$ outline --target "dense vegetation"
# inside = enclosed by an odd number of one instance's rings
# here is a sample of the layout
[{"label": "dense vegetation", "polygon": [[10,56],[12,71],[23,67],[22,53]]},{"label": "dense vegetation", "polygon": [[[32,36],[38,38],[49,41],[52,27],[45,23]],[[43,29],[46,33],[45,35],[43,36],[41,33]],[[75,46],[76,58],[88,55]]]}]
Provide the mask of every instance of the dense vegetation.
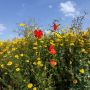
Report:
[{"label": "dense vegetation", "polygon": [[40,28],[32,29],[30,27],[23,23],[22,23],[18,25],[20,26],[19,27],[24,30],[24,36],[21,38],[17,38],[11,41],[10,40],[6,41],[0,41],[0,87],[1,89],[0,90],[90,90],[90,85],[88,81],[89,81],[90,77],[90,28],[84,31],[73,31],[73,28],[67,28],[67,30],[61,30],[61,32],[58,32],[59,24],[54,23],[53,26],[51,33],[45,34],[44,31],[39,29]]}]

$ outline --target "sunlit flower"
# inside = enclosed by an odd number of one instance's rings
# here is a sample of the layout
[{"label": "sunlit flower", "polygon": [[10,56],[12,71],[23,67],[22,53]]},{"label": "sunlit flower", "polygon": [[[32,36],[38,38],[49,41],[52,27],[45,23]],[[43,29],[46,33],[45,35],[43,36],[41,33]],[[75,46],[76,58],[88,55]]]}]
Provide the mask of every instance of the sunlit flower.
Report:
[{"label": "sunlit flower", "polygon": [[20,72],[20,68],[16,68],[17,73],[19,70]]},{"label": "sunlit flower", "polygon": [[87,53],[85,49],[83,47],[81,50],[82,53]]},{"label": "sunlit flower", "polygon": [[29,89],[33,87],[33,84],[31,83],[30,82],[27,86]]},{"label": "sunlit flower", "polygon": [[65,31],[64,29],[61,30],[63,34]]},{"label": "sunlit flower", "polygon": [[34,42],[33,45],[38,45],[38,43],[36,42]]},{"label": "sunlit flower", "polygon": [[37,90],[37,87],[34,87],[33,90]]},{"label": "sunlit flower", "polygon": [[18,25],[18,26],[23,27],[27,26],[25,25],[27,24],[21,23],[19,24]]},{"label": "sunlit flower", "polygon": [[23,55],[25,54],[20,54],[21,57],[25,56]]},{"label": "sunlit flower", "polygon": [[42,62],[41,61],[37,61],[37,65],[39,66],[43,66]]},{"label": "sunlit flower", "polygon": [[17,55],[15,55],[15,58],[19,59],[19,56]]},{"label": "sunlit flower", "polygon": [[1,64],[1,66],[0,64],[1,68],[4,68],[4,64]]},{"label": "sunlit flower", "polygon": [[38,63],[34,62],[32,63],[35,65]]},{"label": "sunlit flower", "polygon": [[12,51],[15,51],[16,49],[17,48],[12,48]]},{"label": "sunlit flower", "polygon": [[56,54],[56,51],[54,46],[52,45],[50,45],[48,51],[49,49],[49,53],[52,54]]},{"label": "sunlit flower", "polygon": [[41,30],[37,29],[35,31],[34,29],[34,34],[37,39],[40,39],[42,37],[43,33]]},{"label": "sunlit flower", "polygon": [[37,47],[33,47],[34,50],[35,48],[35,50],[39,48]]},{"label": "sunlit flower", "polygon": [[39,58],[38,56],[37,60],[41,60],[40,56]]},{"label": "sunlit flower", "polygon": [[70,43],[70,46],[74,46],[74,43]]},{"label": "sunlit flower", "polygon": [[12,61],[8,61],[7,65],[9,66],[12,65]]},{"label": "sunlit flower", "polygon": [[73,82],[73,84],[77,84],[78,83],[77,79],[74,79]]},{"label": "sunlit flower", "polygon": [[63,43],[61,43],[60,46],[63,46]]},{"label": "sunlit flower", "polygon": [[29,60],[26,60],[27,63],[29,63]]},{"label": "sunlit flower", "polygon": [[90,61],[88,61],[88,64],[90,64]]},{"label": "sunlit flower", "polygon": [[9,73],[6,72],[3,74],[7,75]]},{"label": "sunlit flower", "polygon": [[82,67],[82,69],[80,69],[80,73],[83,74],[85,73],[85,71]]},{"label": "sunlit flower", "polygon": [[53,30],[56,31],[59,27],[61,25],[57,25],[55,22],[53,25]]},{"label": "sunlit flower", "polygon": [[54,67],[58,64],[57,63],[55,60],[50,60],[50,65]]}]

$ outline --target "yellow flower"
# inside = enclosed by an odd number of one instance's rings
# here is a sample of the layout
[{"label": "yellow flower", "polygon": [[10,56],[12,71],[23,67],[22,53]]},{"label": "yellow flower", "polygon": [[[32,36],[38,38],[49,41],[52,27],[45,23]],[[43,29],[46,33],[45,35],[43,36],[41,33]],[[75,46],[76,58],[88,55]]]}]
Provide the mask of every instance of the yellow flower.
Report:
[{"label": "yellow flower", "polygon": [[38,63],[34,62],[32,63],[35,65]]},{"label": "yellow flower", "polygon": [[73,33],[68,34],[72,37],[76,34]]},{"label": "yellow flower", "polygon": [[36,42],[34,42],[33,45],[38,45],[38,43]]},{"label": "yellow flower", "polygon": [[36,86],[35,88],[34,86],[33,90],[37,90]]},{"label": "yellow flower", "polygon": [[8,61],[7,65],[9,66],[12,65],[12,61]]},{"label": "yellow flower", "polygon": [[37,50],[36,53],[35,51],[36,55],[38,54]]},{"label": "yellow flower", "polygon": [[62,36],[58,33],[56,33],[54,34],[58,37],[56,38],[60,38],[61,40]]},{"label": "yellow flower", "polygon": [[70,43],[70,46],[74,46],[74,43]]},{"label": "yellow flower", "polygon": [[60,30],[64,33],[66,31],[64,29]]},{"label": "yellow flower", "polygon": [[23,23],[19,23],[21,24],[18,24],[18,26],[23,27],[27,25]]},{"label": "yellow flower", "polygon": [[82,53],[87,53],[85,49],[83,47],[81,50]]},{"label": "yellow flower", "polygon": [[9,73],[6,72],[3,74],[7,75]]},{"label": "yellow flower", "polygon": [[17,48],[12,48],[12,51],[15,51],[16,49]]},{"label": "yellow flower", "polygon": [[77,84],[78,82],[75,78],[73,81],[73,84]]},{"label": "yellow flower", "polygon": [[21,57],[25,56],[23,55],[25,54],[20,54]]},{"label": "yellow flower", "polygon": [[58,38],[57,37],[56,41],[59,42],[62,40]]},{"label": "yellow flower", "polygon": [[83,74],[85,73],[85,71],[82,67],[82,69],[80,69],[80,73]]},{"label": "yellow flower", "polygon": [[19,59],[19,56],[17,55],[15,55],[15,58]]},{"label": "yellow flower", "polygon": [[10,51],[6,52],[9,54],[10,54]]},{"label": "yellow flower", "polygon": [[52,42],[49,43],[54,46],[56,45]]},{"label": "yellow flower", "polygon": [[63,46],[63,42],[62,44],[59,45],[62,46]]},{"label": "yellow flower", "polygon": [[4,45],[3,44],[3,42],[0,42],[0,46]]},{"label": "yellow flower", "polygon": [[38,61],[37,64],[39,65],[43,62],[40,61]]},{"label": "yellow flower", "polygon": [[53,43],[55,41],[51,40],[49,41]]},{"label": "yellow flower", "polygon": [[4,68],[4,64],[1,64],[1,66],[0,64],[1,68]]},{"label": "yellow flower", "polygon": [[31,83],[30,82],[27,86],[29,89],[33,87],[33,84]]},{"label": "yellow flower", "polygon": [[90,61],[88,61],[88,64],[90,64]]},{"label": "yellow flower", "polygon": [[40,56],[39,58],[38,56],[37,60],[41,60]]},{"label": "yellow flower", "polygon": [[34,50],[35,48],[35,50],[39,48],[35,47],[33,47]]},{"label": "yellow flower", "polygon": [[42,67],[43,65],[41,61],[39,61],[38,60],[37,65]]},{"label": "yellow flower", "polygon": [[16,68],[17,73],[19,70],[20,72],[20,68]]},{"label": "yellow flower", "polygon": [[29,63],[29,60],[26,60],[27,63]]}]

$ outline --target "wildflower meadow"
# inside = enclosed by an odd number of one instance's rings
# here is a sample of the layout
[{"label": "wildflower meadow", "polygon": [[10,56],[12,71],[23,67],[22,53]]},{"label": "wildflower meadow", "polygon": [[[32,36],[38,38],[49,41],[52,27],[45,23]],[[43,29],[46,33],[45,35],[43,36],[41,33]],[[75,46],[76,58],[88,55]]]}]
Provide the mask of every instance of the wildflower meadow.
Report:
[{"label": "wildflower meadow", "polygon": [[33,27],[32,29],[29,25],[22,23],[19,24],[19,27],[23,33],[23,37],[19,38],[16,38],[12,40],[2,41],[0,41],[0,90],[90,90],[90,64],[90,28],[85,29],[87,30],[73,31],[73,29],[72,28],[62,29],[61,30],[60,25],[54,22],[52,26],[52,30],[50,30],[50,33],[46,34],[43,29]]}]

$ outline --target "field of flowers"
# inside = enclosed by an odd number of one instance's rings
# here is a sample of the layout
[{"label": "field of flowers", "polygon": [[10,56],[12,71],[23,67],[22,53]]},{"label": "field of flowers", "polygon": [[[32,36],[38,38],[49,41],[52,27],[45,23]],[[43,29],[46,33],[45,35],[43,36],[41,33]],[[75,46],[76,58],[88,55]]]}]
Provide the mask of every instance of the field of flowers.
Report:
[{"label": "field of flowers", "polygon": [[[15,39],[11,41],[0,41],[0,90],[90,90],[90,85],[88,81],[90,80],[90,28],[89,28],[85,31],[75,32],[71,29],[70,28],[66,30],[61,30],[61,32],[57,32],[58,30],[59,25],[58,25],[55,23],[54,23],[52,31],[47,35],[48,34],[44,34],[44,31],[38,28],[33,30],[27,30],[27,34],[24,37]],[[24,24],[20,24],[19,26],[25,29],[27,26]]]}]

